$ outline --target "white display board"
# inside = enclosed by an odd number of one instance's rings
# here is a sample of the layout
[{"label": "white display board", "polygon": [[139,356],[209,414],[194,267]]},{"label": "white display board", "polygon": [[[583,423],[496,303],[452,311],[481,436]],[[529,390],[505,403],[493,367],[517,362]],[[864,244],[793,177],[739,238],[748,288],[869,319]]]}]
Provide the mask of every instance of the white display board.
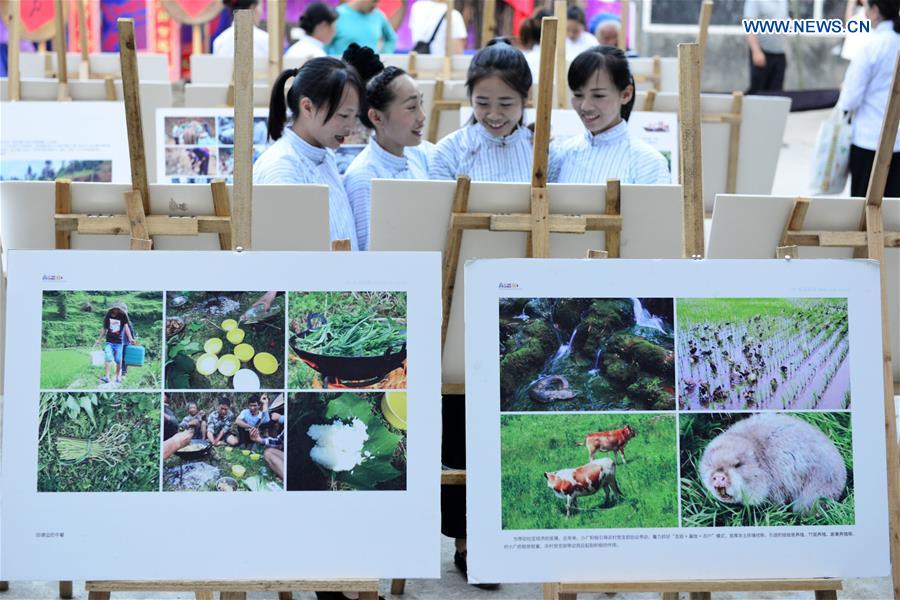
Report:
[{"label": "white display board", "polygon": [[[436,253],[412,253],[52,252],[12,251],[9,256],[7,346],[17,350],[7,355],[4,414],[2,567],[4,579],[252,580],[439,577],[439,399],[440,256]],[[131,364],[118,384],[116,333],[134,332],[139,347],[128,345],[123,354]],[[234,541],[233,553],[264,551],[272,560],[226,560],[229,544],[216,535]],[[169,560],[183,553],[191,554],[191,560]]]},{"label": "white display board", "polygon": [[[51,181],[61,178],[79,181],[125,183],[131,179],[124,105],[118,102],[69,102],[50,105],[43,102],[16,102],[3,105],[3,126],[0,132],[0,181]],[[105,127],[95,127],[98,122],[106,123]]]},{"label": "white display board", "polygon": [[[330,248],[328,186],[311,185],[258,185],[253,188],[251,237],[254,250],[289,251],[324,251]],[[0,236],[6,249],[55,249],[55,184],[51,182],[0,182]],[[182,184],[164,185],[150,184],[150,214],[177,216],[215,216],[211,186],[201,184]],[[132,189],[130,185],[82,183],[74,183],[70,186],[73,213],[91,215],[101,220],[104,215],[124,215],[124,194]],[[156,235],[152,247],[159,250],[219,250],[219,234],[201,233],[197,235]],[[129,248],[130,235],[124,232],[120,235],[71,234],[71,248],[87,250],[125,250]],[[227,186],[228,197],[232,198],[232,186]]]},{"label": "white display board", "polygon": [[558,261],[530,260],[476,260],[466,265],[466,355],[467,455],[480,457],[467,467],[469,582],[608,581],[880,577],[889,574],[889,557],[884,422],[880,340],[879,267],[874,261],[681,260],[677,261],[596,260]]},{"label": "white display board", "polygon": [[[20,53],[20,76],[27,78],[53,77],[56,71],[57,57],[56,52],[42,54],[38,53]],[[136,52],[138,72],[142,81],[169,81],[168,55],[159,53]],[[91,71],[91,75],[101,77],[112,74],[117,79],[121,79],[120,53],[105,53],[90,53],[89,60]],[[81,65],[81,54],[76,52],[67,52],[67,67],[70,79],[78,79]]]},{"label": "white display board", "polygon": [[[156,181],[160,183],[208,183],[215,179],[223,179],[231,183],[234,164],[234,142],[235,128],[233,108],[166,108],[157,110],[155,131],[156,137],[157,170]],[[254,162],[269,144],[267,124],[268,111],[258,107],[254,111],[252,135]]]},{"label": "white display board", "polygon": [[[784,227],[790,216],[796,198],[783,196],[759,196],[719,194],[716,199],[707,245],[707,257],[712,258],[771,258],[780,244]],[[810,199],[803,229],[814,231],[856,231],[865,206],[864,198],[837,198],[815,197]],[[886,294],[888,301],[888,330],[890,339],[894,381],[900,381],[900,248],[885,247]],[[799,246],[796,258],[852,258],[853,250],[849,248],[831,248]],[[884,231],[900,231],[900,199],[886,197],[883,201],[882,213]]]},{"label": "white display board", "polygon": [[[396,251],[430,250],[444,251],[456,183],[447,181],[373,180],[370,249]],[[621,185],[621,213],[623,220],[620,242],[621,256],[628,258],[676,258],[682,255],[682,237],[680,229],[681,187],[674,185]],[[463,234],[446,341],[442,357],[442,375],[444,383],[459,384],[464,382],[463,267],[466,261],[477,258],[510,258],[526,256],[527,233],[466,230]],[[470,185],[468,212],[496,214],[525,213],[530,211],[530,188],[528,184],[474,182]],[[583,215],[604,213],[607,186],[596,184],[550,184],[548,190],[551,214]],[[600,231],[590,231],[583,234],[550,233],[550,255],[554,258],[577,258],[586,256],[587,249],[605,249],[605,234]]]}]

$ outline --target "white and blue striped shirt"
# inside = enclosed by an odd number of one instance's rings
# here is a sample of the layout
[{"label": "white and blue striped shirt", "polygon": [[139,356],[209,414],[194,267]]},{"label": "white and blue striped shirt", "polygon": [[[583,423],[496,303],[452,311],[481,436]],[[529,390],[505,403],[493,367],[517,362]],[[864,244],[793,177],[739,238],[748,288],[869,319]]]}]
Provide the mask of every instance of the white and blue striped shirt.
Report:
[{"label": "white and blue striped shirt", "polygon": [[329,149],[313,146],[298,136],[290,127],[285,127],[282,137],[264,151],[253,166],[253,184],[324,184],[329,186],[329,223],[331,240],[350,239],[352,250],[359,250],[353,213],[337,167],[334,152]]},{"label": "white and blue striped shirt", "polygon": [[411,179],[428,180],[428,150],[434,146],[425,140],[418,146],[404,147],[404,156],[396,156],[383,148],[376,142],[376,136],[372,134],[366,147],[358,154],[347,168],[344,175],[344,184],[355,221],[356,232],[360,250],[368,250],[371,206],[372,179]]},{"label": "white and blue striped shirt", "polygon": [[584,135],[567,138],[551,144],[548,171],[548,181],[559,183],[604,183],[611,178],[618,178],[623,184],[670,184],[671,179],[666,160],[660,152],[645,142],[630,135],[627,122],[623,121],[608,130],[595,135],[586,130]]},{"label": "white and blue striped shirt", "polygon": [[432,179],[454,180],[460,175],[467,175],[474,181],[511,182],[529,182],[531,178],[531,170],[533,150],[532,142],[533,134],[527,127],[519,126],[508,136],[498,137],[491,134],[480,124],[474,122],[446,136],[434,147],[429,164],[429,174]]}]

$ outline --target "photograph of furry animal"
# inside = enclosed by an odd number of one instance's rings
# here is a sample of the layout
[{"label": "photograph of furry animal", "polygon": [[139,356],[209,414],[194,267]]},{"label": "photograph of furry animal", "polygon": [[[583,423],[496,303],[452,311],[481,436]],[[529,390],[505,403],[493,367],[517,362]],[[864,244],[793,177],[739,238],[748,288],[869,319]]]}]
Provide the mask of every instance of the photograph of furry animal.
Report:
[{"label": "photograph of furry animal", "polygon": [[850,414],[841,412],[799,412],[795,413],[728,414],[720,413],[681,415],[681,471],[682,527],[742,526],[851,525],[855,523],[853,484],[852,440]]},{"label": "photograph of furry animal", "polygon": [[848,311],[846,298],[690,298],[677,300],[678,343],[679,405],[682,410],[741,410],[772,409],[781,410],[804,409],[826,410],[847,409],[851,404]]},{"label": "photograph of furry animal", "polygon": [[[595,414],[540,414],[501,415],[501,505],[502,527],[506,530],[544,529],[589,529],[663,527],[678,527],[676,427],[674,415],[639,413]],[[627,463],[621,454],[627,446]]]},{"label": "photograph of furry animal", "polygon": [[503,298],[499,300],[501,412],[637,410],[674,410],[675,404],[674,304],[672,298]]}]

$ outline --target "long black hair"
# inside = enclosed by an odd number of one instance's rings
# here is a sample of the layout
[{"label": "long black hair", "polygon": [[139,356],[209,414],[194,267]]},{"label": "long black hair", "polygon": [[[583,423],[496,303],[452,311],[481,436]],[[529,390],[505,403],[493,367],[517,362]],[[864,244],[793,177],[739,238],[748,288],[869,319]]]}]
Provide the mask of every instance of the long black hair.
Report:
[{"label": "long black hair", "polygon": [[396,94],[390,87],[391,83],[398,78],[408,74],[402,69],[394,66],[390,66],[385,68],[367,82],[366,87],[365,100],[363,108],[360,112],[360,119],[364,126],[370,129],[375,128],[368,115],[368,109],[371,108],[381,111],[385,111],[388,105],[396,99]]},{"label": "long black hair", "polygon": [[520,94],[524,105],[533,82],[531,70],[523,53],[511,45],[509,41],[503,38],[495,38],[475,54],[468,69],[466,83],[467,94],[471,100],[474,87],[482,80],[494,76],[500,79],[510,87]]},{"label": "long black hair", "polygon": [[547,9],[538,9],[530,18],[525,20],[520,24],[519,37],[521,44],[525,47],[530,48],[534,45],[540,43],[541,29],[542,21],[543,17],[552,17],[553,13]]},{"label": "long black hair", "polygon": [[[278,140],[288,119],[287,109],[296,117],[299,113],[299,102],[302,97],[307,97],[317,109],[328,107],[324,121],[330,120],[338,108],[347,85],[353,86],[362,100],[364,86],[356,69],[348,63],[333,57],[319,57],[306,62],[298,69],[290,69],[283,71],[274,83],[270,101],[268,124],[269,136],[274,140]],[[285,83],[292,78],[293,82],[285,94]]]},{"label": "long black hair", "polygon": [[633,89],[632,98],[621,107],[621,117],[627,121],[635,103],[634,80],[625,54],[621,49],[610,46],[595,46],[579,54],[573,61],[569,68],[567,77],[569,88],[574,91],[584,86],[593,75],[600,70],[606,70],[612,83],[621,92],[630,85]]},{"label": "long black hair", "polygon": [[338,17],[337,12],[330,6],[321,2],[314,2],[306,7],[298,22],[299,27],[308,35],[312,35],[316,27],[323,22],[330,24],[335,22]]},{"label": "long black hair", "polygon": [[894,32],[900,33],[900,0],[869,0],[869,5],[877,8],[883,19],[892,22]]}]

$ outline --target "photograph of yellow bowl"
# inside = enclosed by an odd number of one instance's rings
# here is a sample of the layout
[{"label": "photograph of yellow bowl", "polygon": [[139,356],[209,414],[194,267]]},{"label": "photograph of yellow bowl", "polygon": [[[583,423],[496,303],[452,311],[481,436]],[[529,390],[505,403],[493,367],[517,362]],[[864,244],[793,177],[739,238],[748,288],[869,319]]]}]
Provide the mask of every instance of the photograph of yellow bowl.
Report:
[{"label": "photograph of yellow bowl", "polygon": [[255,369],[264,375],[270,375],[276,372],[278,368],[278,362],[274,355],[266,352],[262,352],[255,355],[253,359],[253,362]]},{"label": "photograph of yellow bowl", "polygon": [[204,347],[204,351],[209,354],[217,354],[221,351],[223,344],[222,340],[219,338],[210,338],[205,342]]},{"label": "photograph of yellow bowl", "polygon": [[249,344],[245,343],[241,343],[236,346],[235,347],[233,352],[236,357],[243,362],[247,362],[252,358],[255,353],[254,348]]},{"label": "photograph of yellow bowl", "polygon": [[232,354],[227,354],[218,359],[217,366],[218,371],[224,376],[229,377],[234,375],[240,368],[240,361]]},{"label": "photograph of yellow bowl", "polygon": [[246,472],[246,468],[241,465],[232,465],[231,471],[234,476],[241,479]]},{"label": "photograph of yellow bowl", "polygon": [[229,331],[237,327],[238,325],[237,321],[233,319],[228,319],[223,321],[221,327],[224,331]]},{"label": "photograph of yellow bowl", "polygon": [[386,392],[381,401],[381,406],[383,414],[388,423],[397,429],[406,431],[407,425],[407,403],[406,392]]},{"label": "photograph of yellow bowl", "polygon": [[260,460],[261,455],[260,455],[256,453],[251,453],[249,456],[251,460],[256,461]]},{"label": "photograph of yellow bowl", "polygon": [[244,330],[239,328],[233,328],[227,332],[226,337],[229,342],[235,345],[240,344],[243,340],[245,336]]},{"label": "photograph of yellow bowl", "polygon": [[233,448],[229,446],[230,447],[226,447],[225,450],[226,453],[231,453],[233,450]]},{"label": "photograph of yellow bowl", "polygon": [[251,454],[250,450],[246,449],[241,450],[241,452],[244,456],[248,456]]},{"label": "photograph of yellow bowl", "polygon": [[214,354],[207,353],[202,355],[195,361],[196,369],[200,374],[208,376],[214,372],[217,367],[218,357]]}]

